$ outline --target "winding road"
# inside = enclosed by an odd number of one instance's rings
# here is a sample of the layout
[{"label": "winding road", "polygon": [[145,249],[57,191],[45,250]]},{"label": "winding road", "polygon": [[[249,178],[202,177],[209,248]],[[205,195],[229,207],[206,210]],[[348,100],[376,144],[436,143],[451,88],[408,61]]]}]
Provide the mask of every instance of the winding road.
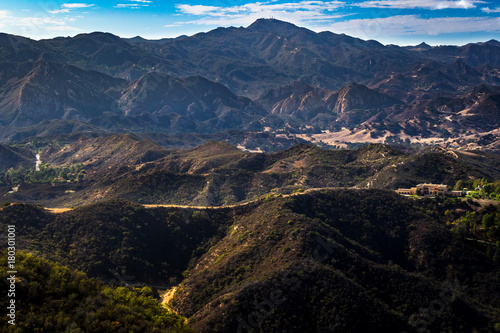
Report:
[{"label": "winding road", "polygon": [[[260,198],[232,205],[216,206],[198,206],[188,205],[166,204],[143,204],[144,207],[148,209],[161,207],[168,208],[196,209],[220,209],[240,207],[254,203],[265,198],[261,197]],[[327,187],[323,188],[315,188],[307,189],[301,192],[294,193],[288,194],[282,194],[281,197],[288,197],[306,194],[312,192],[324,190],[347,189],[353,189],[355,188],[337,187]],[[63,213],[72,210],[76,208],[49,208],[45,207],[45,209],[53,213]],[[274,197],[278,197],[278,195],[274,195]]]}]

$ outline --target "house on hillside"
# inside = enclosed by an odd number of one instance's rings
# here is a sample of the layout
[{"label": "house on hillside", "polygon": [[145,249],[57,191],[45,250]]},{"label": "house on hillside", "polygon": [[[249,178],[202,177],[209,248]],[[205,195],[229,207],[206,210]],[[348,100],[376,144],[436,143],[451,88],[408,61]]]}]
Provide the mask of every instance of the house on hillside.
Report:
[{"label": "house on hillside", "polygon": [[397,193],[403,195],[409,195],[430,196],[434,196],[438,195],[458,197],[462,195],[462,191],[447,191],[447,185],[439,184],[427,184],[419,184],[409,189],[399,188],[401,189],[396,190]]}]

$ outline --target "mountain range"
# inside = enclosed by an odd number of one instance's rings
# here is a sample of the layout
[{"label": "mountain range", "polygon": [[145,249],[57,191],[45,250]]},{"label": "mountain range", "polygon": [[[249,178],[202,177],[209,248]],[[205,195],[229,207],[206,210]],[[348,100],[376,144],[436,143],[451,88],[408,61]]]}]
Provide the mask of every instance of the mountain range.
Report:
[{"label": "mountain range", "polygon": [[[340,132],[345,127],[355,133],[371,133],[367,141],[378,138],[381,143],[388,137],[411,138],[416,142],[424,142],[423,138],[444,139],[450,144],[467,147],[476,142],[479,147],[493,149],[498,146],[500,61],[500,43],[494,40],[461,46],[430,46],[425,44],[409,47],[382,44],[330,32],[316,32],[274,19],[260,19],[245,28],[219,28],[209,32],[169,39],[149,40],[139,38],[125,39],[106,33],[81,34],[73,37],[35,41],[24,37],[0,34],[0,140],[7,141],[58,134],[135,132],[162,133],[172,135],[187,133],[211,134],[233,130],[290,134],[313,133],[317,143],[323,134]],[[322,141],[330,145],[334,141],[349,142],[339,136],[330,135],[331,139]],[[488,145],[481,144],[486,135],[490,135]]]}]

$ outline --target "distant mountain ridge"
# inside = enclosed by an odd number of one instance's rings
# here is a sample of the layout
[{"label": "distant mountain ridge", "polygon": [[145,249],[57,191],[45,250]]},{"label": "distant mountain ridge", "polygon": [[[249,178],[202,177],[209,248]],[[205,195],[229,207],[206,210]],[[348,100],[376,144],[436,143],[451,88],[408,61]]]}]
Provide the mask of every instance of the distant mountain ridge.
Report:
[{"label": "distant mountain ridge", "polygon": [[[0,137],[7,138],[49,134],[74,133],[74,127],[96,133],[122,132],[201,133],[215,133],[230,130],[306,133],[328,130],[336,131],[344,127],[373,132],[375,136],[400,136],[403,132],[412,136],[441,137],[447,133],[464,136],[469,130],[481,136],[499,126],[498,114],[499,102],[492,92],[475,107],[491,121],[487,125],[481,117],[462,117],[471,104],[464,101],[464,110],[453,109],[457,99],[461,99],[476,87],[491,86],[494,91],[500,83],[500,43],[494,40],[460,46],[430,46],[424,43],[413,47],[400,47],[329,32],[316,32],[274,19],[259,19],[246,28],[219,28],[205,33],[151,41],[139,37],[125,39],[106,33],[97,32],[70,37],[35,41],[27,38],[5,34],[0,34]],[[458,112],[453,123],[444,122],[424,105],[440,98],[444,104],[440,108]],[[429,112],[432,122],[440,120],[436,130],[426,119]],[[68,126],[68,121],[81,121],[79,126]],[[43,121],[53,121],[50,127]]]}]

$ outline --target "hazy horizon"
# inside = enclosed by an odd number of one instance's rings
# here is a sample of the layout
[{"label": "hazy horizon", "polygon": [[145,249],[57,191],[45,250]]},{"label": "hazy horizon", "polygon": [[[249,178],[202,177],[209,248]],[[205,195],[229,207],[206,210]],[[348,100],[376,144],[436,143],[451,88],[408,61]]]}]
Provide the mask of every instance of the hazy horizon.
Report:
[{"label": "hazy horizon", "polygon": [[419,1],[401,0],[292,1],[273,0],[264,2],[214,0],[200,4],[193,1],[184,1],[164,3],[157,0],[101,0],[88,2],[64,3],[57,1],[37,1],[21,0],[0,5],[0,32],[23,36],[37,40],[71,36],[98,31],[111,33],[124,38],[139,36],[148,39],[175,38],[179,36],[207,32],[218,27],[246,27],[259,18],[276,18],[317,32],[328,31],[339,34],[343,33],[366,40],[373,39],[385,44],[406,45],[416,45],[424,42],[430,45],[460,45],[497,39],[500,31],[500,7],[495,1],[477,0],[423,0]]}]

